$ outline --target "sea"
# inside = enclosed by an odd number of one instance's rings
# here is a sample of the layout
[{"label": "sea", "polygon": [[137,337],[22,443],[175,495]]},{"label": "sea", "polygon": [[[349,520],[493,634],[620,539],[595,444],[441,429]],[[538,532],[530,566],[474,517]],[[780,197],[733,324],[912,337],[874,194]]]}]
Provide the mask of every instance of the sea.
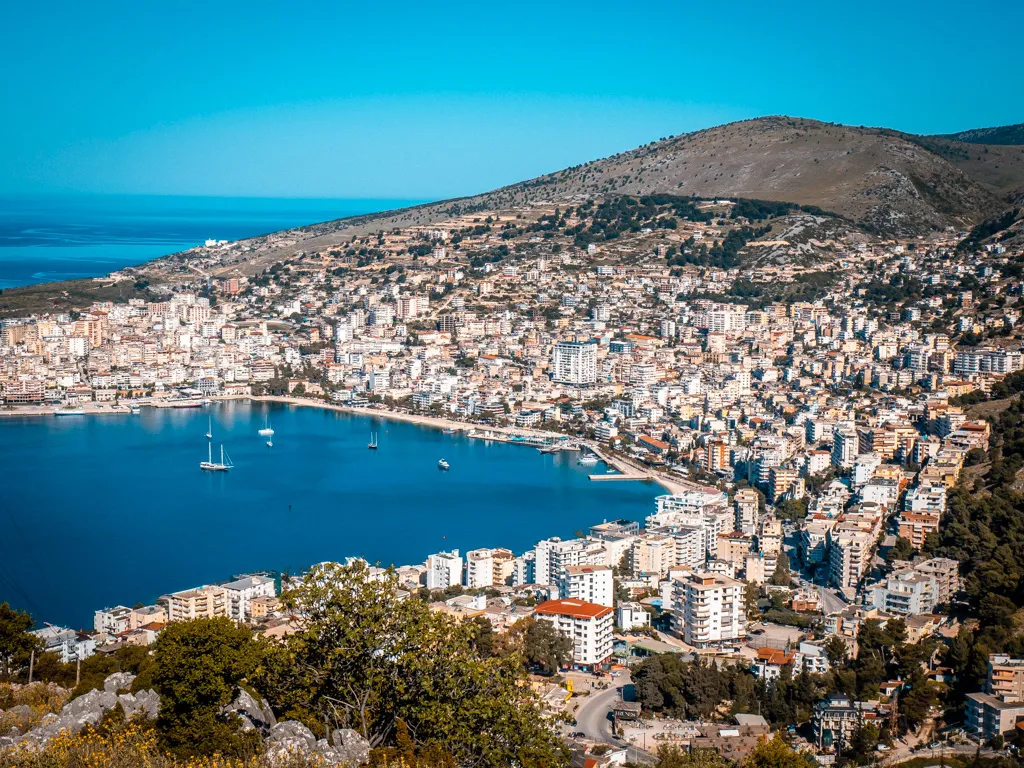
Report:
[{"label": "sea", "polygon": [[[358,556],[381,565],[422,563],[430,553],[504,546],[519,555],[545,537],[570,537],[594,524],[613,519],[641,520],[653,512],[660,486],[644,481],[593,482],[587,475],[607,471],[605,465],[580,466],[574,453],[542,454],[533,447],[484,440],[369,415],[356,415],[318,408],[236,400],[197,409],[142,409],[141,415],[0,416],[0,601],[30,611],[36,621],[88,629],[95,610],[120,604],[152,603],[161,595],[260,571],[297,573],[315,563]],[[210,452],[219,459],[222,444],[234,467],[224,474],[200,471],[199,464]],[[272,448],[256,433],[268,422],[275,431]],[[442,457],[451,464],[448,472],[437,469]],[[380,448],[367,450],[373,433]]]},{"label": "sea", "polygon": [[38,283],[94,277],[203,244],[207,239],[236,240],[298,226],[413,205],[423,200],[357,199],[236,198],[108,195],[0,196],[0,290]]}]

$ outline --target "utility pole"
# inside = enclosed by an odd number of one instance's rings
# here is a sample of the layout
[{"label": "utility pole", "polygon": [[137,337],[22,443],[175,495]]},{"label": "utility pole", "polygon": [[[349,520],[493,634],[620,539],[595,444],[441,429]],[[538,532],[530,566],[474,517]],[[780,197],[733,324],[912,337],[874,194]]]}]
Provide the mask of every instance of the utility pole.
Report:
[{"label": "utility pole", "polygon": [[80,683],[81,658],[78,655],[76,666],[76,689]]},{"label": "utility pole", "polygon": [[34,667],[34,658],[35,652],[33,648],[30,653],[30,665],[28,679],[28,683],[31,684],[32,682]]}]

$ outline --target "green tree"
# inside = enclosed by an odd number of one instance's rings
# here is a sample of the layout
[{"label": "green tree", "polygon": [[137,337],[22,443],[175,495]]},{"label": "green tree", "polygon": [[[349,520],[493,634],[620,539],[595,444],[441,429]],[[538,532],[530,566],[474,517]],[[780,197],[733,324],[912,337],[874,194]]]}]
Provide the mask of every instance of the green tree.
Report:
[{"label": "green tree", "polygon": [[253,738],[240,732],[239,721],[221,715],[222,708],[231,703],[239,692],[239,686],[255,669],[259,661],[259,650],[248,628],[236,625],[225,617],[172,623],[161,634],[154,648],[155,664],[152,680],[162,700],[156,728],[166,749],[179,756],[222,754],[242,757],[254,748]]},{"label": "green tree", "polygon": [[392,570],[379,577],[362,561],[343,566],[329,564],[314,567],[297,588],[284,593],[283,602],[299,619],[298,631],[270,649],[259,685],[279,714],[300,719],[321,735],[328,728],[354,728],[375,747],[396,747],[401,723],[405,724],[417,748],[440,745],[462,765],[488,765],[557,766],[566,763],[567,756],[526,683],[520,654],[483,658],[476,646],[481,627],[431,610],[422,600],[400,599],[397,576]]},{"label": "green tree", "polygon": [[716,751],[712,749],[702,749],[684,750],[677,745],[664,743],[659,745],[657,750],[655,768],[729,768],[731,764]]},{"label": "green tree", "polygon": [[898,537],[894,545],[890,547],[886,555],[886,559],[890,561],[904,561],[909,560],[913,557],[914,551],[913,546],[909,540],[903,537]]},{"label": "green tree", "polygon": [[522,624],[523,650],[526,661],[537,668],[541,674],[552,675],[571,661],[573,648],[572,640],[556,628],[553,623],[546,620],[526,619],[518,623]]},{"label": "green tree", "polygon": [[743,768],[812,768],[817,764],[810,756],[796,752],[783,740],[781,735],[777,733],[771,740],[765,740],[758,744],[742,763]]},{"label": "green tree", "polygon": [[31,652],[41,650],[43,645],[39,639],[29,633],[34,623],[29,613],[11,608],[8,602],[0,603],[0,680],[10,680],[28,666]]},{"label": "green tree", "polygon": [[769,580],[770,584],[778,586],[789,586],[792,581],[789,558],[784,552],[780,551],[777,556],[776,566]]}]

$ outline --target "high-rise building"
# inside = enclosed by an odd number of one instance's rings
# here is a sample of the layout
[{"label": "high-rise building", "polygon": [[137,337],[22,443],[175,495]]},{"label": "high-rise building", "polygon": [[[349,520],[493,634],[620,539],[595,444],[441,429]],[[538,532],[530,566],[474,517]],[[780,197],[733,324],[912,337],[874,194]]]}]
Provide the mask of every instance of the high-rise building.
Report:
[{"label": "high-rise building", "polygon": [[459,555],[459,550],[455,549],[450,552],[442,552],[430,555],[426,562],[426,588],[431,589],[445,589],[462,583],[463,558]]},{"label": "high-rise building", "polygon": [[613,624],[613,608],[573,599],[562,599],[543,602],[534,609],[536,619],[550,622],[559,631],[573,641],[573,667],[593,670],[607,663],[612,656]]},{"label": "high-rise building", "polygon": [[597,344],[590,342],[577,342],[561,341],[554,345],[552,357],[552,378],[555,382],[578,385],[587,385],[597,383]]},{"label": "high-rise building", "polygon": [[605,565],[584,565],[582,566],[569,566],[562,570],[559,577],[559,596],[564,599],[574,599],[609,607],[614,607],[614,595],[612,569]]},{"label": "high-rise building", "polygon": [[740,581],[725,576],[703,572],[699,572],[686,578],[675,580],[673,592],[673,625],[677,633],[682,635],[688,644],[701,648],[742,639],[746,633],[746,624],[744,606],[744,584]]}]

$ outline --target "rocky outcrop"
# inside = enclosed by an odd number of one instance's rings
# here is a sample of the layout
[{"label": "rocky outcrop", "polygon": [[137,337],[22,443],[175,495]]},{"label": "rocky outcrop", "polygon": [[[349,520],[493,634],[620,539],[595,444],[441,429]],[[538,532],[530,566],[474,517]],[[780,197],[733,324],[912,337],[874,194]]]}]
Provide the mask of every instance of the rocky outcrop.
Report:
[{"label": "rocky outcrop", "polygon": [[242,720],[244,730],[256,729],[264,736],[269,734],[272,727],[276,725],[277,721],[269,704],[265,699],[257,699],[247,691],[243,689],[232,703],[222,710],[222,714],[229,714],[233,713]]},{"label": "rocky outcrop", "polygon": [[14,744],[43,747],[59,734],[66,731],[78,733],[88,725],[97,726],[106,712],[120,704],[127,718],[140,714],[154,720],[159,712],[159,695],[151,689],[134,694],[115,692],[129,687],[134,680],[134,676],[126,673],[116,673],[106,678],[103,690],[93,690],[73,700],[64,706],[60,714],[47,714],[39,725],[16,738],[9,737]]},{"label": "rocky outcrop", "polygon": [[270,764],[282,764],[295,755],[316,756],[324,766],[348,766],[352,768],[366,763],[369,757],[370,745],[361,735],[350,729],[340,729],[332,732],[330,741],[323,739],[317,740],[311,730],[298,721],[285,721],[272,726],[268,738],[267,757]]}]

